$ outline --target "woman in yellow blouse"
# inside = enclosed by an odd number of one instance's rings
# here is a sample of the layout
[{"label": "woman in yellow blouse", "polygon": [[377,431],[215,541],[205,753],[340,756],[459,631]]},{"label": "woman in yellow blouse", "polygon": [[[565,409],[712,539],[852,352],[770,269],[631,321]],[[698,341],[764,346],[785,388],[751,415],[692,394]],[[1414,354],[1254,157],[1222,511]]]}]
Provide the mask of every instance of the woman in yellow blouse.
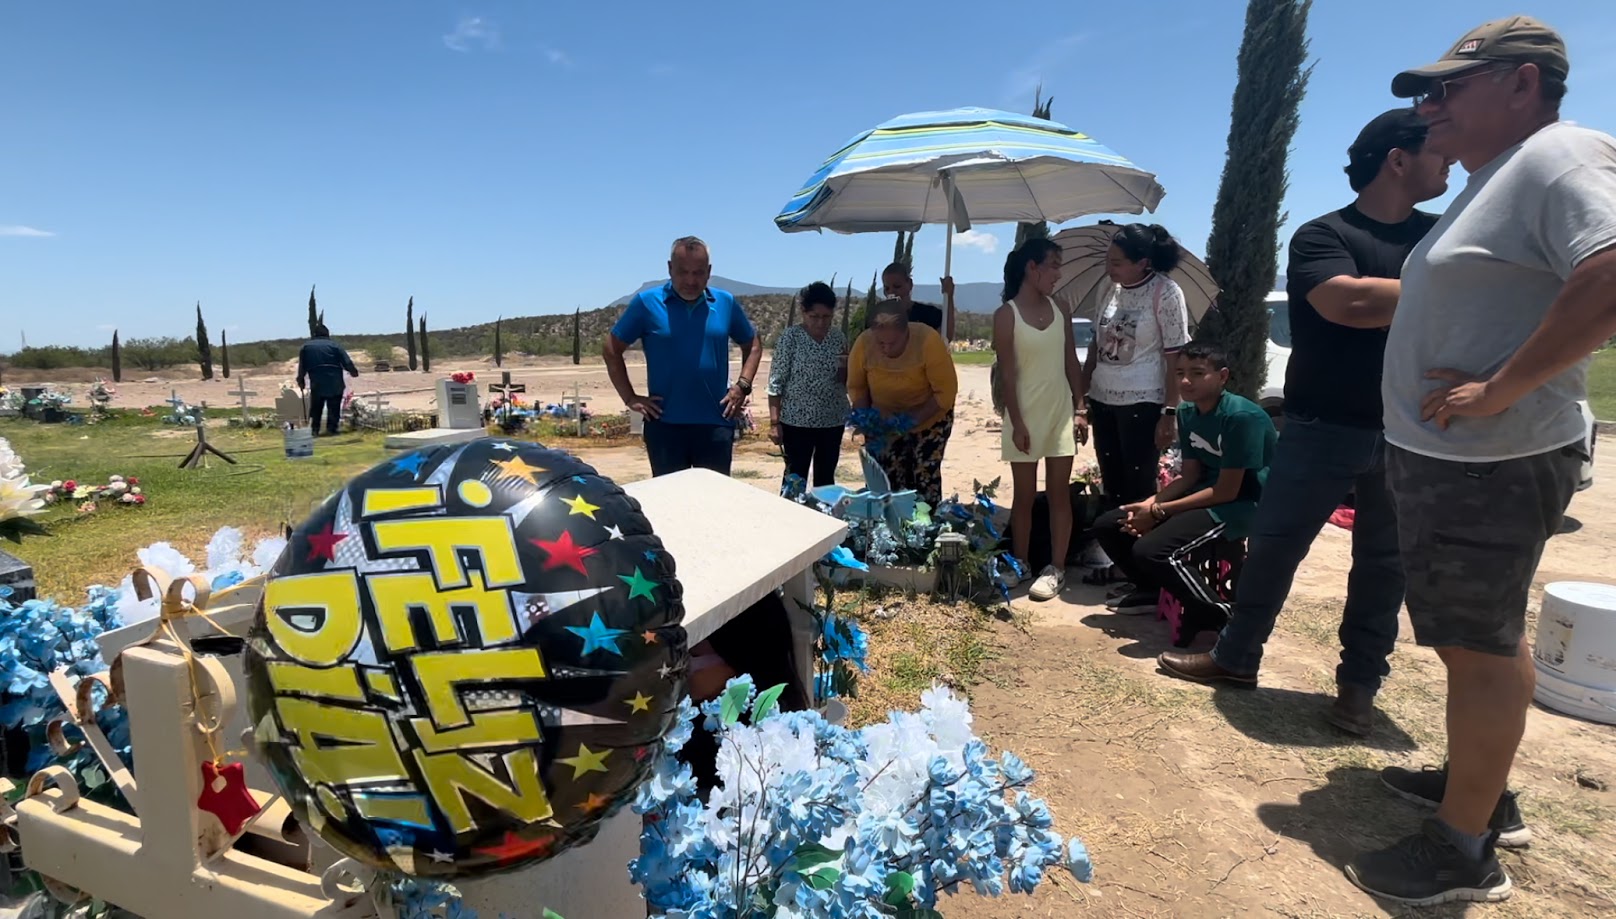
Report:
[{"label": "woman in yellow blouse", "polygon": [[891,298],[874,306],[869,329],[858,336],[849,355],[847,388],[854,408],[874,408],[884,416],[906,415],[915,421],[915,426],[886,445],[875,457],[888,476],[894,490],[914,489],[920,499],[935,507],[942,501],[942,463],[952,424],[958,385],[954,363],[947,345],[938,332],[923,323],[909,322],[905,303]]}]

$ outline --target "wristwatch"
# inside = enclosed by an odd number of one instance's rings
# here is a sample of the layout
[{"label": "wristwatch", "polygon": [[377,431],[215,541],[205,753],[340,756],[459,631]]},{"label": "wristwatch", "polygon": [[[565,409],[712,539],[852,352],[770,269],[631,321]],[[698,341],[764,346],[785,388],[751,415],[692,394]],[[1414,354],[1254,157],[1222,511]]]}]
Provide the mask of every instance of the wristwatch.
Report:
[{"label": "wristwatch", "polygon": [[1176,416],[1176,406],[1164,406],[1161,413],[1165,416]]},{"label": "wristwatch", "polygon": [[752,382],[744,377],[738,377],[734,385],[744,394],[751,394],[753,387]]}]

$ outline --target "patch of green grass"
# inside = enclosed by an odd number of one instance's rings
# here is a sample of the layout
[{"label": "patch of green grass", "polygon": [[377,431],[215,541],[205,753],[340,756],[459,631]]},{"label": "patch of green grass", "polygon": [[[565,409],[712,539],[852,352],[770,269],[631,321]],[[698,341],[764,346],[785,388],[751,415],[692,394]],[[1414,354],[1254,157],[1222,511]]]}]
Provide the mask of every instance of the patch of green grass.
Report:
[{"label": "patch of green grass", "polygon": [[149,503],[140,507],[105,505],[92,514],[79,514],[73,504],[55,505],[37,518],[53,535],[25,538],[21,545],[7,544],[6,549],[34,566],[41,595],[73,603],[81,602],[86,586],[117,583],[138,562],[135,551],[157,541],[167,541],[192,558],[201,558],[207,539],[221,526],[239,526],[252,538],[273,534],[283,525],[297,525],[326,497],[354,475],[386,459],[380,433],[317,439],[315,457],[295,461],[286,459],[279,430],[209,429],[210,442],[239,461],[235,466],[210,456],[208,469],[183,470],[177,467],[195,442],[191,430],[125,418],[117,422],[90,426],[44,425],[26,421],[0,421],[0,436],[10,441],[36,484],[67,479],[100,484],[113,474],[137,477]]},{"label": "patch of green grass", "polygon": [[955,364],[976,365],[989,365],[993,363],[995,356],[992,351],[955,351],[953,355]]},{"label": "patch of green grass", "polygon": [[1606,349],[1595,354],[1589,368],[1587,381],[1589,401],[1597,419],[1604,420],[1616,420],[1616,349]]}]

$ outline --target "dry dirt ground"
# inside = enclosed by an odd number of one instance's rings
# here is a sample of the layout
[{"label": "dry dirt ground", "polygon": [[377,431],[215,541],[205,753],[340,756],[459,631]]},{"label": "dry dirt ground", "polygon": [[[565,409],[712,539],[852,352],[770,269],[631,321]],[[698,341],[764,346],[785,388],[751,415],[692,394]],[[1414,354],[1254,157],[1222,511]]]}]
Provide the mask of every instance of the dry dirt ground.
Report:
[{"label": "dry dirt ground", "polygon": [[[1339,869],[1353,852],[1414,832],[1423,814],[1382,791],[1375,774],[1381,766],[1440,763],[1444,757],[1443,672],[1434,654],[1411,644],[1406,619],[1372,740],[1347,740],[1319,719],[1333,686],[1338,618],[1350,556],[1350,535],[1329,527],[1312,548],[1269,648],[1259,691],[1215,690],[1169,680],[1156,672],[1154,657],[1169,644],[1165,623],[1106,614],[1100,588],[1082,586],[1075,575],[1064,597],[997,616],[911,603],[896,620],[872,622],[880,648],[867,704],[917,704],[916,685],[936,675],[970,685],[979,731],[995,746],[1017,751],[1040,772],[1035,789],[1048,800],[1061,831],[1083,837],[1094,855],[1098,880],[1085,887],[1060,872],[1033,897],[955,898],[948,915],[1003,919],[1038,916],[1255,916],[1318,917],[1400,915],[1355,890]],[[1517,885],[1514,898],[1499,906],[1424,909],[1419,915],[1525,917],[1616,915],[1616,730],[1534,707],[1513,780],[1537,839],[1530,849],[1502,856]],[[1549,544],[1538,582],[1576,579],[1615,582],[1616,454],[1604,449],[1594,488],[1577,496],[1570,511],[1577,528]],[[1000,474],[998,432],[987,407],[987,367],[960,366],[961,402],[945,465],[945,488],[963,490]],[[599,412],[619,410],[598,361],[579,367],[554,362],[510,369],[536,399],[554,401],[577,384]],[[117,405],[155,404],[175,385],[184,398],[222,404],[225,383],[159,383],[122,386]],[[429,404],[429,379],[418,373],[360,377],[360,392],[381,387],[398,408]],[[642,451],[633,446],[586,450],[585,455],[602,473],[626,482],[649,474]],[[776,488],[781,461],[757,440],[738,453],[734,474],[767,489]],[[279,380],[251,379],[267,408]],[[495,375],[485,364],[438,368],[477,370],[484,381]]]}]

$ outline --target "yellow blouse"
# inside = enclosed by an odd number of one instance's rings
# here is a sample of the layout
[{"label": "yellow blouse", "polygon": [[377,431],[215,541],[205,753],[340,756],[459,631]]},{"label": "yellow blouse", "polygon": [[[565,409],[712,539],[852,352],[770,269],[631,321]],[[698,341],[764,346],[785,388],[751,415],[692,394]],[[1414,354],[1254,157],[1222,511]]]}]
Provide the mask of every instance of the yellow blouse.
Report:
[{"label": "yellow blouse", "polygon": [[871,405],[881,411],[891,413],[914,412],[934,396],[941,409],[927,418],[919,419],[918,429],[928,428],[939,422],[954,408],[958,389],[957,375],[949,348],[939,333],[923,323],[909,322],[909,343],[900,355],[890,358],[882,354],[871,330],[861,333],[852,346],[848,363],[848,392],[855,405],[868,396]]}]

